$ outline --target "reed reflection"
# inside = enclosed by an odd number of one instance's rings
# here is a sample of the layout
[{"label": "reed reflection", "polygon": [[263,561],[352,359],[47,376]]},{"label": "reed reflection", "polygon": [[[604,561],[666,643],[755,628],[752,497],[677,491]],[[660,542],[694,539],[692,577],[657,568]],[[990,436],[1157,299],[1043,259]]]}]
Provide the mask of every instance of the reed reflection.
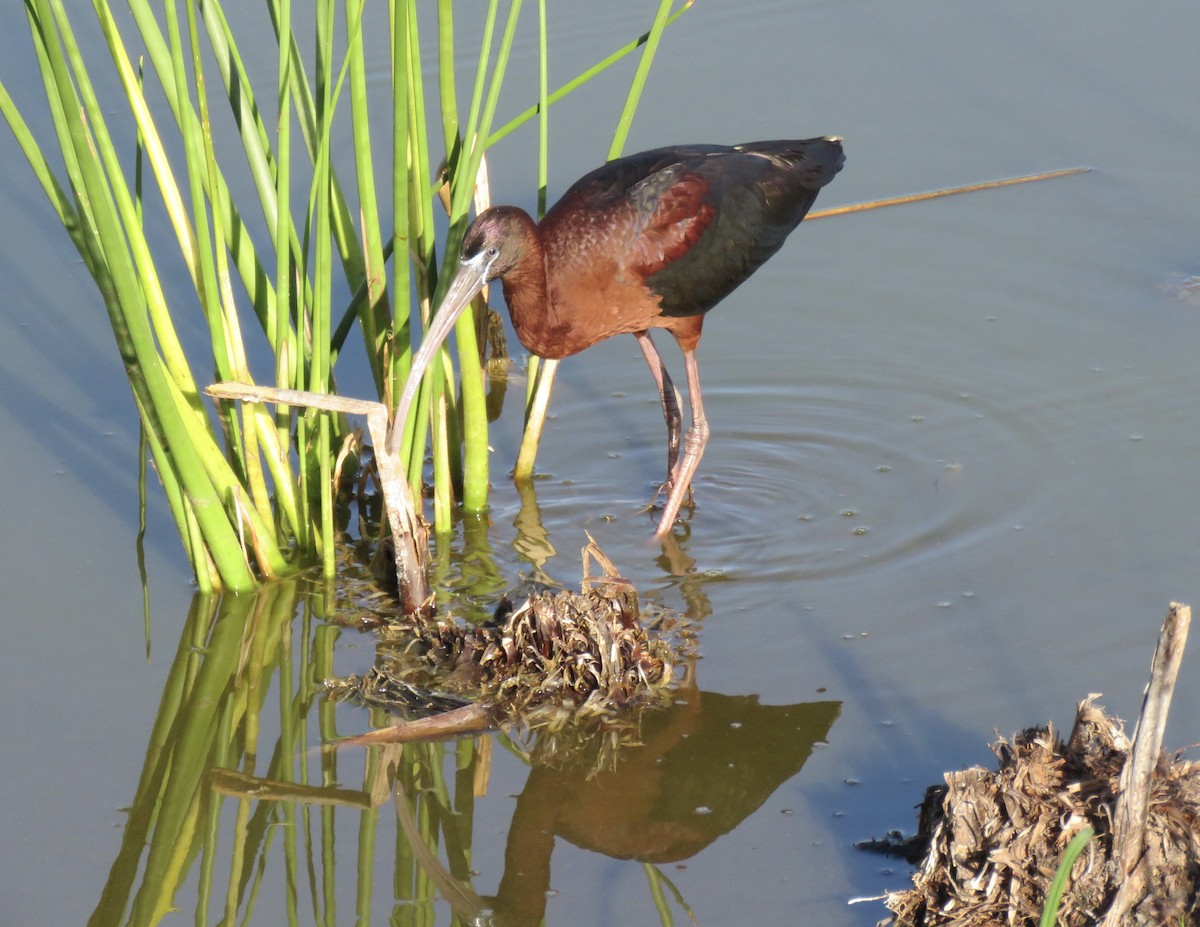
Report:
[{"label": "reed reflection", "polygon": [[[248,596],[195,597],[172,664],[113,864],[89,923],[97,927],[158,924],[169,912],[194,908],[196,922],[259,923],[327,922],[348,895],[360,923],[377,923],[397,916],[423,923],[457,922],[490,916],[495,924],[535,926],[546,918],[553,852],[557,841],[645,866],[652,896],[667,878],[653,867],[691,858],[743,822],[804,765],[815,743],[826,739],[841,707],[836,701],[764,706],[756,696],[700,691],[691,673],[668,704],[625,719],[625,727],[584,735],[573,726],[510,738],[502,734],[439,742],[334,750],[345,734],[338,726],[362,729],[363,709],[328,700],[322,683],[333,676],[338,641],[357,647],[368,637],[338,623],[349,593],[321,584],[293,580]],[[507,802],[518,791],[499,873],[474,846],[476,811],[483,802]],[[528,771],[507,762],[504,775],[524,776],[522,785],[491,788],[492,754],[497,738],[522,756]],[[386,712],[371,709],[371,727],[388,724]],[[483,895],[475,885],[481,878],[496,886],[494,895]],[[311,917],[297,915],[298,898],[311,902]]]},{"label": "reed reflection", "polygon": [[[710,615],[713,609],[705,588],[706,583],[713,581],[713,577],[699,571],[696,561],[686,551],[685,544],[691,530],[683,526],[661,539],[661,551],[655,562],[665,575],[663,587],[678,588],[684,604],[683,613],[691,621],[698,622]],[[547,572],[546,566],[558,553],[546,528],[538,500],[535,480],[516,480],[515,484],[520,498],[520,509],[513,522],[516,532],[512,545],[515,552],[533,567],[531,580],[553,586],[560,585]]]}]

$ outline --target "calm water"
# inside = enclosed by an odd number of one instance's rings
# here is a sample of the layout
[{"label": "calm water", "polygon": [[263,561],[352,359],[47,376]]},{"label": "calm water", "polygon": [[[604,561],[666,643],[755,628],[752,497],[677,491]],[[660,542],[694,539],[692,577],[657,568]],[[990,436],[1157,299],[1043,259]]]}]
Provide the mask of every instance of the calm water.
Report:
[{"label": "calm water", "polygon": [[[502,476],[515,456],[519,419],[511,407],[496,428],[492,525],[451,546],[490,545],[498,588],[532,571],[527,519],[538,513],[546,535],[534,564],[564,583],[576,581],[585,529],[650,599],[702,619],[697,694],[666,722],[664,762],[623,783],[550,776],[497,747],[486,793],[455,818],[470,825],[470,859],[452,864],[480,895],[495,895],[516,870],[503,855],[531,805],[567,809],[531,828],[560,834],[551,856],[521,842],[523,860],[551,861],[547,924],[659,924],[642,850],[597,836],[586,808],[621,808],[629,818],[711,811],[712,824],[655,861],[700,923],[874,924],[883,908],[846,902],[906,884],[904,867],[852,850],[853,841],[914,825],[913,805],[944,770],[987,760],[990,737],[1049,719],[1068,725],[1076,701],[1094,691],[1123,718],[1135,716],[1158,625],[1170,599],[1197,602],[1200,309],[1161,292],[1171,273],[1199,273],[1194,92],[1200,81],[1194,4],[1168,1],[1147,12],[1119,3],[700,3],[669,32],[629,142],[630,151],[670,143],[840,133],[849,161],[818,207],[1079,165],[1094,169],[1084,176],[805,224],[781,254],[709,318],[700,358],[713,437],[701,467],[691,531],[669,556],[646,544],[653,522],[638,511],[662,475],[662,419],[633,338],[607,343],[562,366],[534,509]],[[136,421],[99,300],[9,138],[0,183],[0,414],[6,647],[0,653],[0,713],[6,746],[0,774],[0,924],[82,924],[128,865],[121,853],[155,721],[192,602],[189,576],[158,488],[153,489],[144,602],[136,549]],[[250,921],[350,923],[368,897],[367,924],[389,919],[405,846],[400,815],[378,812],[373,854],[359,863],[360,811],[311,809],[277,829]],[[371,664],[371,639],[321,624],[319,603],[269,614],[280,602],[226,608],[218,627],[234,629],[265,615],[285,664],[264,685],[259,776],[281,735],[316,785],[324,774],[362,790],[360,757],[322,766],[321,737],[365,729],[365,711],[316,701],[301,660],[344,673]],[[551,195],[602,159],[628,68],[553,117]],[[597,22],[552,10],[562,78],[639,31],[650,16],[625,1]],[[210,892],[192,864],[167,923],[215,922],[222,913],[239,807],[232,799],[206,819],[220,852]],[[36,93],[23,17],[16,6],[0,14],[0,74],[31,115]],[[523,135],[496,148],[492,160],[497,197],[532,206],[532,139]],[[1197,743],[1200,690],[1193,653],[1181,676],[1167,744]],[[309,699],[299,734],[280,721],[280,700]],[[687,917],[670,888],[662,889],[678,923]],[[205,642],[214,666],[226,640]],[[364,382],[344,365],[343,386]]]}]

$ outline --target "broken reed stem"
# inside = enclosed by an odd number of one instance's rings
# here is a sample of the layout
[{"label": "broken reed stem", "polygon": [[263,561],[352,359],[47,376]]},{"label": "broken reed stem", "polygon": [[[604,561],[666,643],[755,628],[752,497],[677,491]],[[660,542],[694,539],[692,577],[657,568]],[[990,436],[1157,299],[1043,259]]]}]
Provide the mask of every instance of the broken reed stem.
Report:
[{"label": "broken reed stem", "polygon": [[312,786],[250,775],[234,769],[216,767],[209,772],[207,777],[212,790],[219,794],[260,801],[277,801],[331,807],[345,807],[369,810],[374,806],[371,796],[360,790],[343,789],[332,786]]},{"label": "broken reed stem", "polygon": [[388,453],[389,409],[382,403],[327,394],[232,382],[222,382],[208,386],[204,392],[215,398],[251,402],[265,402],[318,409],[345,414],[360,414],[366,416],[374,450],[377,474],[392,532],[399,596],[404,613],[411,614],[424,607],[430,598],[426,572],[427,530],[416,511],[411,489],[399,453]]},{"label": "broken reed stem", "polygon": [[234,399],[252,403],[273,403],[299,406],[340,413],[370,415],[374,407],[382,404],[372,401],[355,399],[334,394],[326,394],[252,384],[229,382],[217,382],[204,389],[208,395],[218,399]]},{"label": "broken reed stem", "polygon": [[871,210],[891,206],[917,202],[964,193],[974,192],[1086,173],[1092,169],[1085,167],[1077,167],[999,180],[947,188],[929,192],[907,195],[811,212],[807,216],[805,221]]},{"label": "broken reed stem", "polygon": [[430,716],[405,721],[389,726],[339,740],[332,745],[335,749],[352,746],[440,741],[469,734],[483,733],[495,727],[495,720],[487,705],[476,703],[471,703],[461,707]]},{"label": "broken reed stem", "polygon": [[414,814],[418,796],[408,794],[402,777],[397,776],[395,780],[394,797],[398,823],[419,866],[417,870],[432,882],[452,911],[453,921],[470,924],[489,922],[491,917],[481,917],[488,905],[472,888],[470,883],[457,878],[430,845],[430,840],[423,824],[419,825]]},{"label": "broken reed stem", "polygon": [[1147,687],[1130,751],[1120,777],[1118,799],[1114,817],[1112,863],[1119,889],[1102,923],[1103,927],[1116,927],[1144,894],[1149,876],[1145,865],[1141,865],[1145,848],[1150,792],[1161,749],[1170,706],[1190,624],[1191,613],[1188,604],[1172,603],[1164,622],[1152,661],[1151,679]]}]

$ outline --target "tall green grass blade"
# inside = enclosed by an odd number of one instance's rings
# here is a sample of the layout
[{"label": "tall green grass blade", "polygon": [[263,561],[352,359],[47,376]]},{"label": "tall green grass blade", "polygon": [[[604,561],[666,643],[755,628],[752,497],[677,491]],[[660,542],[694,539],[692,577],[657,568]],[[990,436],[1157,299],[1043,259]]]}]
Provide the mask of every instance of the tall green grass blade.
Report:
[{"label": "tall green grass blade", "polygon": [[52,207],[91,273],[93,269],[91,249],[83,239],[84,231],[79,213],[51,170],[29,128],[4,85],[0,81],[0,111]]},{"label": "tall green grass blade", "polygon": [[[462,397],[461,401],[464,456],[462,506],[465,513],[482,513],[487,507],[488,475],[487,409],[477,335],[477,324],[472,314],[465,313],[456,326]],[[458,172],[459,185],[452,192],[451,222],[459,229],[449,237],[445,265],[453,268],[468,206],[473,195],[484,147],[480,140],[488,138],[498,102],[521,8],[521,0],[512,0],[478,127],[472,133],[465,173]],[[440,296],[451,275],[445,273]]]},{"label": "tall green grass blade", "polygon": [[[200,305],[209,326],[214,346],[222,345],[224,339],[220,329],[220,316],[215,311],[216,282],[203,182],[206,160],[203,153],[205,137],[209,135],[207,105],[203,87],[203,75],[199,68],[198,49],[191,55],[185,55],[175,3],[165,4],[167,23],[167,35],[174,72],[173,76],[180,112],[193,107],[188,88],[192,85],[186,70],[188,58],[192,58],[197,96],[198,120],[187,125],[183,133],[187,189],[191,207],[191,252],[188,256]],[[218,374],[225,379],[229,373],[220,351],[215,349]],[[191,19],[193,11],[189,3],[187,13]]]},{"label": "tall green grass blade", "polygon": [[[281,53],[286,50],[291,87],[292,104],[296,107],[297,125],[312,162],[316,161],[319,139],[319,123],[311,84],[305,70],[304,60],[291,27],[290,4],[287,16],[287,29],[283,27],[281,14],[282,0],[268,0],[268,7],[275,25]],[[350,209],[335,174],[331,179],[331,194],[333,198],[331,213],[332,228],[345,275],[352,289],[357,287],[364,279],[364,260]],[[299,245],[294,240],[292,247],[298,251]]]},{"label": "tall green grass blade", "polygon": [[660,5],[650,30],[620,117],[608,155],[609,160],[618,157],[622,152],[652,64],[660,42],[663,31],[668,23],[674,0],[660,0]]},{"label": "tall green grass blade", "polygon": [[[347,10],[348,51],[335,81],[333,59],[334,3],[322,3],[319,7],[318,48],[324,51],[319,60],[320,126],[311,201],[316,210],[309,222],[315,230],[313,259],[314,303],[311,308],[312,366],[309,391],[327,393],[333,386],[331,346],[332,293],[334,286],[331,251],[334,198],[331,153],[336,105],[347,77],[353,74],[356,44],[360,49],[362,4],[354,4]],[[321,545],[323,566],[327,577],[333,577],[335,570],[332,481],[332,461],[333,419],[329,413],[318,413],[318,449],[316,454],[320,492]],[[366,192],[373,200],[373,184],[369,184]]]},{"label": "tall green grass blade", "polygon": [[[218,173],[217,181],[220,191],[219,201],[225,208],[213,213],[221,228],[222,238],[232,254],[242,282],[259,317],[268,331],[275,312],[275,295],[270,286],[267,272],[252,244],[254,239],[243,221],[222,174]],[[129,0],[129,8],[179,131],[192,131],[197,117],[193,110],[178,110],[179,95],[174,86],[174,71],[168,45],[146,0]],[[116,64],[118,52],[113,45],[120,33],[105,0],[92,0]],[[185,255],[190,251],[181,247]]]},{"label": "tall green grass blade", "polygon": [[455,70],[454,26],[452,0],[441,0],[438,4],[438,58],[439,98],[442,116],[443,142],[448,164],[457,155],[460,142]]},{"label": "tall green grass blade", "polygon": [[548,79],[549,61],[546,6],[546,0],[538,0],[538,33],[539,65],[538,82],[539,92],[538,115],[538,168],[537,219],[541,219],[547,208],[549,133],[549,102]]},{"label": "tall green grass blade", "polygon": [[[405,128],[409,146],[403,153],[403,160],[393,165],[393,172],[403,171],[407,192],[408,257],[413,273],[413,287],[422,324],[428,326],[436,280],[436,260],[432,243],[433,235],[432,204],[425,193],[429,171],[423,85],[418,24],[415,0],[397,0],[404,8],[402,15],[403,31],[396,36],[397,44],[403,48],[405,93],[409,103],[405,116]],[[421,387],[412,422],[406,424],[402,452],[411,485],[420,486],[424,454],[424,436],[429,428],[430,398],[439,389],[436,369]],[[397,368],[402,366],[405,376],[393,378],[397,387],[390,398],[393,402],[398,398],[411,358],[411,347],[406,337],[403,343],[404,352],[395,357]],[[411,334],[411,327],[406,325],[412,309],[408,306],[404,319],[406,326],[402,330],[397,317],[397,329]]]},{"label": "tall green grass blade", "polygon": [[[540,222],[547,208],[548,174],[548,120],[551,97],[548,91],[548,57],[545,8],[545,0],[539,0],[539,100],[536,110],[539,128],[537,217]],[[526,363],[526,388],[524,412],[524,421],[528,423],[542,373],[541,358],[531,354]],[[519,481],[528,480],[532,475],[534,459],[526,450],[527,443],[536,451],[536,442],[523,441],[514,470],[514,477]]]},{"label": "tall green grass blade", "polygon": [[[312,230],[311,271],[307,276],[313,281],[313,301],[309,308],[312,344],[311,365],[307,389],[314,392],[328,392],[333,384],[329,362],[329,337],[331,333],[332,247],[330,146],[335,109],[333,42],[335,7],[331,0],[317,0],[317,14],[318,142],[310,200],[309,226]],[[328,413],[316,412],[316,497],[322,566],[325,577],[332,577],[336,569],[332,518],[331,417]]]},{"label": "tall green grass blade", "polygon": [[[650,38],[650,32],[646,32],[584,71],[550,94],[547,100],[547,106],[561,101],[572,92],[647,43]],[[539,113],[539,105],[535,104],[514,117],[490,135],[487,140],[487,146],[490,147],[523,125]],[[665,23],[669,26],[693,6],[695,0],[686,0],[681,7],[669,16]]]},{"label": "tall green grass blade", "polygon": [[[111,179],[110,192],[120,220],[131,232],[127,242],[150,320],[166,370],[178,388],[189,396],[189,404],[198,421],[205,421],[206,414],[182,347],[175,333],[149,245],[141,231],[141,214],[122,178],[120,161],[109,137],[101,106],[92,92],[64,12],[58,21],[65,43],[77,64],[78,87],[89,114],[89,121],[107,177]],[[184,257],[198,292],[203,291],[197,257],[199,246],[183,200],[166,159],[159,136],[149,114],[138,78],[124,49],[118,45],[119,58],[118,73],[138,119],[138,128],[172,220],[176,227]]]},{"label": "tall green grass blade", "polygon": [[[347,59],[349,66],[351,117],[350,121],[356,172],[362,244],[365,263],[366,302],[358,314],[367,346],[367,353],[378,395],[384,395],[386,378],[384,363],[384,347],[391,320],[380,220],[377,203],[377,190],[371,145],[371,115],[368,103],[365,55],[361,30],[361,20],[366,2],[346,3],[345,15],[348,40]],[[399,298],[405,302],[407,291]]]},{"label": "tall green grass blade", "polygon": [[410,153],[415,146],[410,137],[409,113],[414,104],[410,104],[409,18],[413,13],[407,0],[390,0],[390,25],[392,105],[391,168],[392,198],[392,225],[390,242],[393,258],[392,315],[389,340],[385,343],[386,384],[381,396],[389,408],[393,407],[407,377],[411,355],[410,293],[412,286],[412,206],[409,202],[413,192],[415,176],[410,166]]},{"label": "tall green grass blade", "polygon": [[[300,347],[303,328],[298,307],[299,301],[294,299],[292,249],[286,243],[290,242],[293,226],[290,214],[291,190],[291,153],[293,61],[290,44],[291,26],[290,0],[280,0],[270,6],[279,46],[276,78],[275,115],[276,146],[275,195],[275,288],[277,303],[275,342],[275,386],[282,388],[298,386],[299,369],[303,352]],[[305,550],[312,550],[307,505],[306,467],[302,464],[300,468],[294,527],[297,546]],[[275,408],[275,442],[281,449],[289,445],[291,414],[287,407],[280,405]],[[293,311],[296,318],[297,339],[294,343],[288,339]],[[301,429],[297,420],[297,440],[300,447]]]},{"label": "tall green grass blade", "polygon": [[1056,927],[1061,900],[1074,863],[1095,833],[1093,827],[1087,826],[1074,836],[1066,848],[1047,895],[1038,927]]},{"label": "tall green grass blade", "polygon": [[[196,278],[197,294],[208,325],[217,375],[221,380],[241,379],[246,373],[244,363],[239,364],[239,346],[234,344],[229,327],[230,320],[236,318],[234,308],[225,302],[219,279],[218,263],[223,256],[223,247],[214,243],[205,196],[205,178],[215,197],[221,195],[214,184],[216,169],[206,87],[194,8],[190,3],[187,7],[188,50],[184,51],[177,14],[173,5],[168,5],[168,32],[175,68],[176,85],[184,96],[180,103],[181,110],[192,106],[186,91],[189,86],[195,86],[199,132],[184,132],[185,155],[192,211],[192,226],[195,231],[194,262],[198,271]],[[231,459],[243,487],[248,483],[249,465],[242,453],[244,442],[236,409],[228,405],[219,410],[227,436]],[[158,328],[163,331],[172,329],[168,316]],[[190,58],[192,79],[188,79],[186,65]],[[261,517],[263,511],[260,507],[256,512]]]},{"label": "tall green grass blade", "polygon": [[[269,234],[273,235],[276,227],[275,166],[268,135],[236,42],[220,4],[217,0],[198,0],[196,5],[204,22],[207,36],[217,71],[221,78],[246,159],[247,166],[261,205]],[[269,330],[272,326],[264,319],[264,330]]]},{"label": "tall green grass blade", "polygon": [[[462,132],[463,138],[458,157],[450,165],[452,179],[467,176],[473,179],[475,175],[470,164],[471,153],[475,150],[480,116],[488,76],[499,4],[498,0],[490,0],[484,22],[466,123]],[[459,191],[453,191],[457,199],[452,199],[452,205],[449,209],[452,218],[463,215],[470,197]]]},{"label": "tall green grass blade", "polygon": [[[111,169],[116,158],[104,127],[104,115],[96,101],[61,3],[32,0],[40,24],[57,23],[63,42],[52,27],[39,32],[48,67],[47,92],[57,97],[62,117],[59,123],[61,146],[74,152],[73,186],[94,231],[94,242],[90,244],[97,265],[103,264],[105,272],[102,290],[132,387],[137,391],[149,428],[161,432],[163,446],[171,450],[171,465],[180,476],[197,522],[222,577],[227,577],[232,588],[249,588],[255,583],[230,521],[226,518],[222,502],[201,461],[184,451],[197,422],[196,391],[191,386],[191,400],[165,375],[147,317],[146,295],[141,286],[135,264],[139,224],[136,211],[119,169]],[[135,253],[126,249],[126,231]]]},{"label": "tall green grass blade", "polygon": [[[453,384],[452,373],[447,365],[440,380],[435,374],[430,380],[432,400],[430,411],[430,427],[433,467],[434,531],[443,535],[451,531],[456,487],[462,487],[462,463],[457,430],[459,410],[455,410],[446,397]],[[450,63],[449,71],[439,70],[439,99],[442,106],[442,129],[447,155],[443,171],[452,178],[451,157],[457,147],[457,106],[445,110],[447,99],[454,89],[452,10],[449,3],[440,3],[438,11],[439,66]],[[420,305],[422,318],[427,324],[435,299],[440,304],[447,273],[437,275],[433,249],[429,248],[429,273],[421,289],[429,298]],[[433,229],[432,199],[423,194],[423,183],[431,175],[432,160],[418,155],[414,201],[423,203],[421,226],[426,231]],[[415,138],[429,139],[427,114],[423,105],[413,107]],[[415,11],[410,18],[410,54],[414,63],[420,61],[420,48]],[[420,70],[415,70],[413,91],[424,99],[423,81]],[[421,462],[415,453],[411,464],[415,472]],[[443,265],[448,274],[451,265],[448,256]],[[418,151],[428,151],[427,143],[419,146]]]}]

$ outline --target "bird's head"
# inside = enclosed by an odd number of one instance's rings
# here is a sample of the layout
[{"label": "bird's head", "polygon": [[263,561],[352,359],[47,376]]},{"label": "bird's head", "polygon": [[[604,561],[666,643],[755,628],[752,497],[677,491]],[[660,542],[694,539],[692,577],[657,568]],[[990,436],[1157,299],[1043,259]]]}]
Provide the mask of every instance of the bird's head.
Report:
[{"label": "bird's head", "polygon": [[529,239],[535,235],[533,221],[526,212],[516,207],[508,206],[496,206],[486,210],[473,221],[465,233],[460,251],[459,277],[469,270],[484,283],[502,277],[519,264],[527,251]]},{"label": "bird's head", "polygon": [[460,251],[459,266],[413,360],[388,440],[388,449],[398,452],[403,424],[422,377],[442,343],[447,339],[457,320],[479,291],[490,281],[502,277],[517,266],[528,249],[530,237],[536,235],[535,226],[528,214],[516,207],[498,206],[484,211],[472,222],[464,236]]}]

